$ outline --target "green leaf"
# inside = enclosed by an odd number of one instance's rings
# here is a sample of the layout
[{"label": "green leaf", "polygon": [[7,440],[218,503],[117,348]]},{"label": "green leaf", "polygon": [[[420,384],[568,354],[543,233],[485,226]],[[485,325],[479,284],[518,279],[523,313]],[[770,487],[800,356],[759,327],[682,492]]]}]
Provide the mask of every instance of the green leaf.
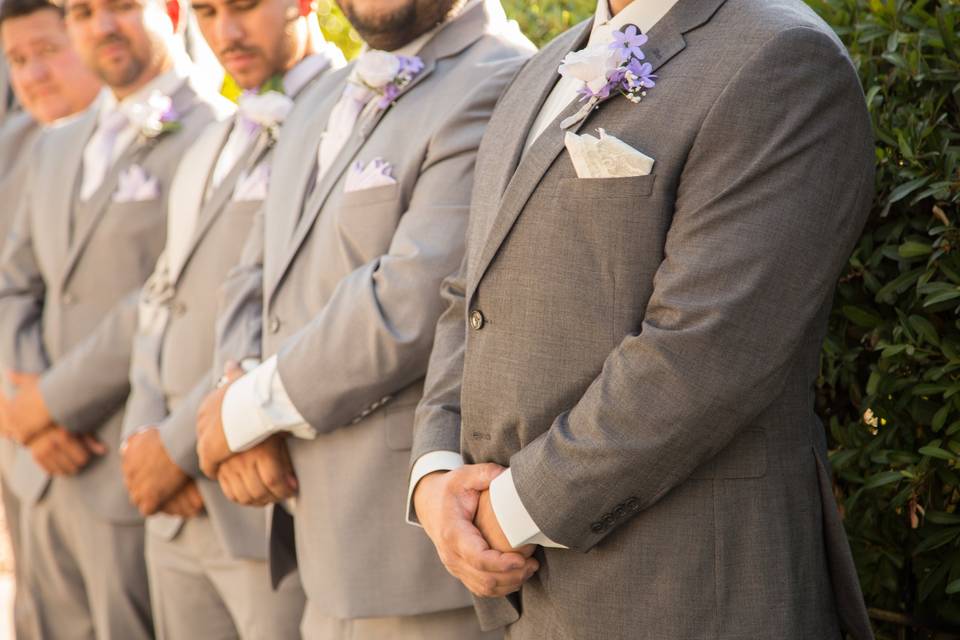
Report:
[{"label": "green leaf", "polygon": [[953,527],[938,532],[923,539],[914,549],[914,555],[933,550],[955,541],[960,535],[960,527]]},{"label": "green leaf", "polygon": [[960,525],[960,514],[934,511],[928,511],[925,516],[925,519],[930,523],[942,525]]},{"label": "green leaf", "polygon": [[930,244],[914,241],[909,241],[902,244],[898,247],[898,253],[900,257],[907,258],[912,258],[929,255],[932,251],[932,247]]},{"label": "green leaf", "polygon": [[869,329],[877,327],[883,322],[883,318],[869,310],[863,308],[848,305],[842,308],[843,314],[852,322],[858,326]]},{"label": "green leaf", "polygon": [[951,595],[960,592],[960,579],[956,579],[947,585],[946,590],[945,588],[945,593]]},{"label": "green leaf", "polygon": [[928,446],[922,447],[917,451],[924,456],[950,461],[955,460],[956,456],[950,452],[943,449],[937,446]]},{"label": "green leaf", "polygon": [[[932,178],[932,176],[926,176],[914,179],[899,185],[891,192],[887,202],[890,204],[896,203],[927,184]],[[908,157],[913,155],[904,153]],[[902,144],[907,144],[903,140]]]},{"label": "green leaf", "polygon": [[903,479],[903,477],[899,471],[886,471],[870,476],[864,484],[864,489],[873,489],[893,483]]}]

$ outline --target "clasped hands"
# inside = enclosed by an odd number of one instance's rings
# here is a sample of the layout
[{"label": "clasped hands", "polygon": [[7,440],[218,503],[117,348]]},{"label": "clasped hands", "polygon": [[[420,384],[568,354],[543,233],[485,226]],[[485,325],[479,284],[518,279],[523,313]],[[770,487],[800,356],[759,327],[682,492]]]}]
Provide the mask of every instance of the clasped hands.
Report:
[{"label": "clasped hands", "polygon": [[107,451],[106,446],[90,434],[75,434],[55,423],[40,392],[38,375],[9,370],[4,373],[15,392],[11,398],[3,397],[0,401],[0,434],[11,439],[28,448],[36,462],[49,474],[62,476],[75,474],[85,467],[94,456],[104,455]]},{"label": "clasped hands", "polygon": [[223,383],[206,397],[198,412],[197,421],[197,448],[201,469],[208,478],[218,481],[225,495],[232,501],[249,506],[263,506],[270,503],[282,501],[295,495],[299,487],[286,445],[286,434],[275,434],[246,451],[235,453],[230,450],[224,431],[221,415],[222,405],[228,389],[244,372],[236,362],[227,362]]},{"label": "clasped hands", "polygon": [[147,426],[127,438],[121,448],[123,476],[131,501],[145,517],[160,512],[187,518],[194,517],[202,511],[204,504],[195,481],[191,478],[171,459],[155,426]]},{"label": "clasped hands", "polygon": [[434,544],[441,560],[449,572],[456,577],[475,595],[481,597],[501,597],[518,590],[539,568],[537,560],[531,557],[536,548],[535,544],[513,549],[502,530],[490,503],[489,484],[505,469],[497,464],[471,464],[449,472],[434,472],[419,480],[413,496],[414,507],[419,521]]}]

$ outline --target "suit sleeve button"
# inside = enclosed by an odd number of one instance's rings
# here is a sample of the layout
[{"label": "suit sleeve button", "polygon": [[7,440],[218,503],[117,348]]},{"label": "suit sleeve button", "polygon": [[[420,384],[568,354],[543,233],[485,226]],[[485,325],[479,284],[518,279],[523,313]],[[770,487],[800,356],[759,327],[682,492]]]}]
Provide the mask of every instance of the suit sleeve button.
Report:
[{"label": "suit sleeve button", "polygon": [[478,330],[482,329],[485,323],[485,318],[483,314],[480,310],[474,310],[470,315],[470,325],[474,330]]}]

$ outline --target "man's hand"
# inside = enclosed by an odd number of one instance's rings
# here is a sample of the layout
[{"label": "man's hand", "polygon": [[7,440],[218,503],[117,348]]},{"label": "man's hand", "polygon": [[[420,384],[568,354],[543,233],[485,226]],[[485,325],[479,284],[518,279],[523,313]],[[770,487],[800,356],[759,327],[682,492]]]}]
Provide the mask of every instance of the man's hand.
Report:
[{"label": "man's hand", "polygon": [[525,557],[530,557],[536,549],[536,545],[527,545],[517,548],[512,547],[502,529],[492,507],[489,489],[481,491],[474,523],[492,549],[503,552],[510,552],[519,553]]},{"label": "man's hand", "polygon": [[88,464],[93,455],[105,455],[107,448],[93,436],[88,434],[76,435],[60,427],[53,426],[47,428],[33,438],[28,446],[34,459],[48,474],[61,476],[74,475]]},{"label": "man's hand", "polygon": [[224,398],[231,384],[241,376],[243,372],[239,365],[234,362],[228,362],[225,366],[224,383],[211,393],[207,395],[198,411],[197,420],[197,432],[198,436],[197,449],[201,469],[206,476],[213,480],[218,479],[218,470],[221,464],[233,455],[228,445],[224,431],[221,416],[221,410]]},{"label": "man's hand", "polygon": [[190,479],[169,456],[156,427],[150,426],[130,436],[121,450],[124,481],[132,502],[144,516],[152,515],[187,483]]},{"label": "man's hand", "polygon": [[282,501],[296,494],[298,488],[298,484],[285,442],[286,434],[275,434],[263,442],[247,451],[235,455],[226,461],[219,467],[218,480],[225,495],[231,500],[240,504],[251,506],[263,506],[269,503]]},{"label": "man's hand", "polygon": [[516,591],[539,567],[536,560],[517,552],[502,552],[494,549],[474,523],[478,510],[481,494],[489,489],[490,482],[504,470],[496,464],[466,465],[450,472],[436,472],[423,477],[417,485],[413,498],[417,517],[436,547],[441,560],[449,572],[460,580],[474,594],[480,597],[500,597]]},{"label": "man's hand", "polygon": [[55,425],[40,391],[38,375],[21,373],[14,371],[7,371],[6,375],[9,381],[17,390],[15,396],[6,403],[4,419],[4,431],[14,440],[25,445],[47,428]]},{"label": "man's hand", "polygon": [[158,510],[169,515],[178,516],[185,518],[191,518],[200,514],[204,507],[204,502],[196,484],[196,480],[190,479],[185,485],[162,505]]}]

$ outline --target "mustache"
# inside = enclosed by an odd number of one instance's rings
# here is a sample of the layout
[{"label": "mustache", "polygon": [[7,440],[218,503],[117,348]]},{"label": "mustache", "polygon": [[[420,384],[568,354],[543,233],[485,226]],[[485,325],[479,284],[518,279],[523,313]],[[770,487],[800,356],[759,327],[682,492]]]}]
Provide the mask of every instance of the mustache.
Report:
[{"label": "mustache", "polygon": [[96,45],[96,49],[99,50],[110,45],[119,44],[129,46],[129,43],[127,39],[121,35],[116,33],[112,33],[103,37]]},{"label": "mustache", "polygon": [[259,49],[256,47],[248,46],[237,43],[236,44],[232,44],[220,51],[219,56],[224,57],[229,55],[238,54],[254,55],[259,53]]}]

